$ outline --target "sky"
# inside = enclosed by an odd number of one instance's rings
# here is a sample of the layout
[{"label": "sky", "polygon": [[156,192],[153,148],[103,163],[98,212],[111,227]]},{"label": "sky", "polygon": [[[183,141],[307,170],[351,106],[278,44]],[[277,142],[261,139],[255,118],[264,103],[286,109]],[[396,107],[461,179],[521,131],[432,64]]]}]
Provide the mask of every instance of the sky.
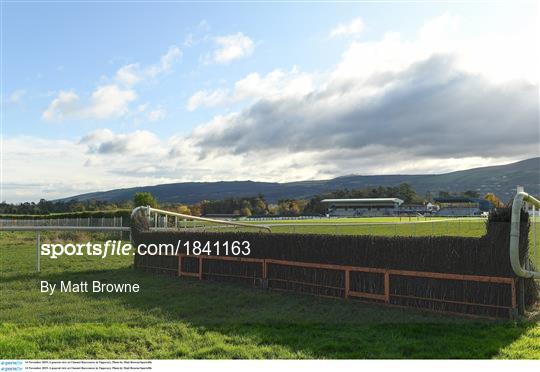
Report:
[{"label": "sky", "polygon": [[538,2],[477,2],[293,3],[25,2],[5,1],[1,3],[2,36],[2,173],[0,200],[11,202],[49,200],[83,193],[136,186],[189,181],[245,180],[282,182],[328,178],[352,174],[408,174],[437,173],[512,162],[540,155],[538,80],[539,44]]}]

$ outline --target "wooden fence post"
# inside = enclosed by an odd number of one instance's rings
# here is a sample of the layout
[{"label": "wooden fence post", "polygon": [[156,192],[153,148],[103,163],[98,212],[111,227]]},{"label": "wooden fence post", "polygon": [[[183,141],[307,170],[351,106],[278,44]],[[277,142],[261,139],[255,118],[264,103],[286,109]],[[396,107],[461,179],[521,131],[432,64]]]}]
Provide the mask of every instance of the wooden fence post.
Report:
[{"label": "wooden fence post", "polygon": [[202,280],[203,270],[203,257],[201,256],[199,256],[199,280]]},{"label": "wooden fence post", "polygon": [[390,276],[388,271],[385,271],[384,278],[385,302],[388,303],[390,302]]},{"label": "wooden fence post", "polygon": [[268,289],[268,285],[267,270],[267,264],[266,259],[263,259],[262,264],[262,288],[264,289]]},{"label": "wooden fence post", "polygon": [[347,269],[344,271],[345,275],[345,288],[344,297],[347,298],[349,297],[350,283],[350,270]]},{"label": "wooden fence post", "polygon": [[513,279],[511,285],[511,302],[512,308],[510,312],[510,318],[513,319],[517,319],[519,313],[517,301],[516,289],[517,279]]},{"label": "wooden fence post", "polygon": [[36,272],[40,273],[41,269],[41,255],[40,251],[41,249],[40,245],[41,237],[41,232],[39,231],[37,231],[36,238]]}]

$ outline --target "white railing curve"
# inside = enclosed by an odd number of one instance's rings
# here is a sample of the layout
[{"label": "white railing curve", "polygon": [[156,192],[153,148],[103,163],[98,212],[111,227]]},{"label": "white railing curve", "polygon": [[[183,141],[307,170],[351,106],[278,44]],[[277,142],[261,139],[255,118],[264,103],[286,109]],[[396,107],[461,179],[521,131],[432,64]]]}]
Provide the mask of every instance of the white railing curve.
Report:
[{"label": "white railing curve", "polygon": [[230,221],[220,220],[203,217],[194,216],[175,212],[168,211],[150,207],[151,206],[140,206],[133,209],[131,215],[132,221],[136,214],[141,211],[148,217],[153,212],[159,215],[178,217],[185,219],[193,220],[198,221],[209,222],[223,225],[238,226],[257,229],[272,232],[271,228],[265,225],[251,224]]},{"label": "white railing curve", "polygon": [[[513,270],[518,277],[525,278],[531,278],[540,279],[540,272],[531,271],[526,268],[522,267],[519,256],[519,240],[520,234],[521,210],[524,203],[528,203],[540,208],[540,201],[527,193],[519,191],[514,198],[512,206],[511,222],[510,241],[510,245],[509,249],[510,255],[510,259]],[[525,264],[528,265],[528,257]]]}]

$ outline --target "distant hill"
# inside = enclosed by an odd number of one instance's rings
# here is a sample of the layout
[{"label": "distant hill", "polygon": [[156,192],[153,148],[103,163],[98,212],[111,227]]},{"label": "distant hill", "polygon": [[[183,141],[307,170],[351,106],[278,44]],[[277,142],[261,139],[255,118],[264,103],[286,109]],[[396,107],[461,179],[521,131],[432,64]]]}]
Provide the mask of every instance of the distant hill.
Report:
[{"label": "distant hill", "polygon": [[275,202],[280,199],[293,198],[307,198],[320,193],[346,188],[353,189],[381,186],[394,186],[404,182],[409,183],[419,195],[425,195],[428,191],[435,195],[438,191],[449,191],[454,192],[470,190],[475,190],[482,194],[493,192],[502,199],[506,201],[513,195],[516,185],[523,185],[526,191],[536,195],[540,195],[540,158],[534,158],[504,165],[485,167],[434,175],[371,175],[367,176],[355,175],[339,177],[328,180],[305,181],[282,183],[243,181],[197,182],[188,182],[129,188],[83,194],[61,199],[66,201],[75,199],[80,201],[91,200],[99,200],[115,202],[131,200],[135,192],[151,192],[161,202],[185,203],[190,204],[205,200],[215,200],[229,197],[252,196],[262,193],[269,202]]}]

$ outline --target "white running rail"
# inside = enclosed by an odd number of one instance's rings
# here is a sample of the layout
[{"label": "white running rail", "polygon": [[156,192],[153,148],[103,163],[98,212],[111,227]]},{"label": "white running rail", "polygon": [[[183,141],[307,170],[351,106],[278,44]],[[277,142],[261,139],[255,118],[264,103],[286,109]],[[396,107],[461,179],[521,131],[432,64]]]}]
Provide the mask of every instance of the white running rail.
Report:
[{"label": "white running rail", "polygon": [[[528,203],[540,208],[540,201],[527,193],[521,191],[517,193],[514,198],[512,206],[510,239],[510,248],[509,246],[511,264],[515,274],[519,277],[540,279],[540,272],[531,271],[521,266],[519,255],[519,244],[521,212],[524,203]],[[528,257],[526,263],[525,265],[528,265]]]},{"label": "white running rail", "polygon": [[[172,216],[176,218],[180,217],[181,219],[209,222],[218,224],[223,225],[238,226],[250,228],[254,228],[260,230],[265,230],[269,232],[272,232],[270,227],[264,225],[248,224],[244,223],[221,220],[207,218],[194,216],[180,213],[157,209],[149,206],[140,206],[133,209],[131,216],[132,220],[133,220],[136,214],[141,211],[150,219],[152,212],[156,215]],[[177,225],[175,220],[175,222],[175,228]]]}]

